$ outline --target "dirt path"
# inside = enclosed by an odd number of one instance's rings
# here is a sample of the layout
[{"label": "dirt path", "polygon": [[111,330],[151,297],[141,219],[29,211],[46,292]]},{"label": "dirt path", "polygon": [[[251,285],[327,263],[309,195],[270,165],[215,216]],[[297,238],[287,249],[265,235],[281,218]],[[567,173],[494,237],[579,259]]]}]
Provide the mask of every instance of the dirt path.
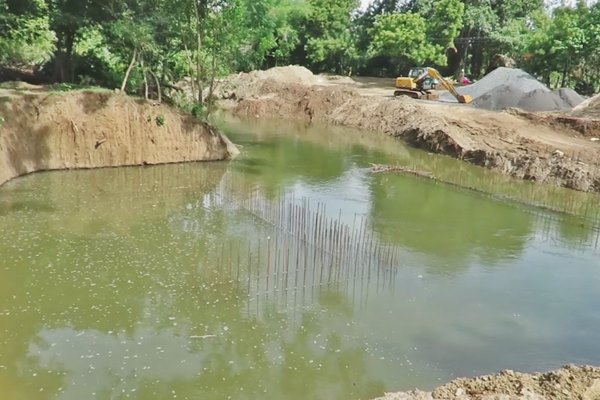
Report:
[{"label": "dirt path", "polygon": [[557,149],[561,148],[574,154],[590,152],[589,157],[600,154],[600,144],[593,142],[574,131],[558,127],[551,127],[544,125],[533,125],[528,121],[518,116],[507,113],[503,113],[478,109],[473,109],[466,106],[453,106],[431,102],[423,102],[422,106],[434,113],[438,113],[450,123],[459,125],[465,121],[470,121],[465,125],[476,127],[478,132],[486,128],[492,128],[498,132],[498,136],[489,138],[492,140],[497,139],[507,139],[516,137],[531,141]]},{"label": "dirt path", "polygon": [[463,105],[391,97],[393,80],[378,78],[359,78],[315,76],[302,67],[283,67],[257,73],[236,75],[222,82],[217,93],[222,105],[237,115],[318,121],[380,131],[432,152],[445,154],[519,178],[584,191],[600,192],[600,142],[567,124],[558,124],[545,114],[486,111]]}]

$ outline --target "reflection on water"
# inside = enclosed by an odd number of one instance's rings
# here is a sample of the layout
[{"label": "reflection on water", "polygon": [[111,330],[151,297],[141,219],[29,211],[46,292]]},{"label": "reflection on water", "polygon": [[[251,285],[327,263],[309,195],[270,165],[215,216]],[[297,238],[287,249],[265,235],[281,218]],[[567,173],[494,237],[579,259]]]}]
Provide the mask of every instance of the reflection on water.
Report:
[{"label": "reflection on water", "polygon": [[[441,157],[427,155],[381,136],[338,128],[285,125],[249,126],[230,120],[224,125],[236,143],[243,144],[241,159],[231,163],[211,163],[37,174],[9,183],[0,190],[0,393],[6,399],[199,399],[294,399],[371,398],[390,390],[431,387],[454,376],[493,372],[505,368],[539,371],[570,362],[600,364],[600,295],[600,252],[597,196],[506,181],[503,177]],[[370,163],[399,163],[416,166],[519,201],[529,199],[576,215],[554,213],[407,176],[369,173]]]}]

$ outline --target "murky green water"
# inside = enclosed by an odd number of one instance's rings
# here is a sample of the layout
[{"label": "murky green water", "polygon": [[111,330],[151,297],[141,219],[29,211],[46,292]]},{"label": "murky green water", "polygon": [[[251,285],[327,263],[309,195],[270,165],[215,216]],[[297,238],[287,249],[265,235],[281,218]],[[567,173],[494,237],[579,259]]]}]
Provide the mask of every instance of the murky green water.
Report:
[{"label": "murky green water", "polygon": [[[503,369],[543,370],[571,363],[600,364],[600,250],[598,197],[517,182],[447,158],[429,155],[376,135],[332,128],[269,124],[260,126],[231,121],[225,124],[235,142],[243,145],[241,158],[234,162],[35,174],[9,183],[0,190],[0,399],[367,399],[391,390],[433,387],[453,377],[493,372]],[[397,163],[431,171],[446,180],[496,193],[490,196],[410,176],[370,173],[370,163]],[[572,216],[524,206],[525,201],[576,214]],[[499,200],[507,195],[519,201]],[[368,243],[357,252],[357,243]]]}]

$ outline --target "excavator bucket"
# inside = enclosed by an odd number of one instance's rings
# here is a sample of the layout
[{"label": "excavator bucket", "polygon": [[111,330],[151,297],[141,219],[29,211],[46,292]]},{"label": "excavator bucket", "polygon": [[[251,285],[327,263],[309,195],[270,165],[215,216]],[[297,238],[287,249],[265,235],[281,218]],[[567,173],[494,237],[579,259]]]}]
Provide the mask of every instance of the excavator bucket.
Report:
[{"label": "excavator bucket", "polygon": [[457,98],[459,103],[466,104],[470,104],[473,100],[471,96],[467,95],[458,95]]}]

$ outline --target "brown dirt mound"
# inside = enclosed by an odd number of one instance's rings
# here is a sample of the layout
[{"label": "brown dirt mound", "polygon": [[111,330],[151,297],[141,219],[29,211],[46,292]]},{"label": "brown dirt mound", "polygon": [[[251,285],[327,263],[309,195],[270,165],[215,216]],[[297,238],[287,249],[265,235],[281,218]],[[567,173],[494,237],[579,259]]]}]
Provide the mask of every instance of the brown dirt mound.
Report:
[{"label": "brown dirt mound", "polygon": [[517,115],[474,109],[468,106],[450,105],[433,102],[377,96],[362,96],[359,88],[340,85],[314,85],[294,84],[279,80],[271,79],[255,82],[251,85],[241,85],[237,75],[229,82],[235,91],[235,96],[229,97],[223,92],[223,98],[229,99],[221,105],[233,110],[234,114],[255,117],[271,117],[309,121],[318,121],[385,132],[389,135],[403,139],[413,145],[434,152],[446,154],[519,178],[584,191],[600,191],[600,161],[597,156],[600,149],[600,144],[581,137],[576,131],[564,128],[561,132]]},{"label": "brown dirt mound", "polygon": [[310,86],[320,84],[327,84],[328,80],[323,77],[315,76],[311,71],[304,67],[298,66],[288,66],[284,67],[276,67],[266,70],[253,71],[249,73],[241,73],[231,76],[226,79],[219,81],[216,86],[214,96],[218,99],[241,99],[264,93],[266,88],[261,87],[263,82],[269,81],[279,86],[286,85],[299,85]]},{"label": "brown dirt mound", "polygon": [[257,93],[267,93],[267,95],[244,98],[235,106],[234,113],[258,117],[263,116],[287,118],[296,118],[314,120],[325,119],[325,114],[340,104],[355,98],[359,95],[355,90],[344,87],[328,87],[310,86],[294,83],[285,83],[285,90],[281,90],[282,84],[275,80],[269,79],[253,86]]},{"label": "brown dirt mound", "polygon": [[548,126],[558,131],[572,132],[576,132],[588,138],[592,141],[597,141],[600,137],[600,119],[589,118],[582,116],[576,116],[572,114],[554,113],[531,113],[516,109],[507,110],[512,114],[517,115],[539,124]]},{"label": "brown dirt mound", "polygon": [[238,152],[228,139],[208,125],[168,107],[109,92],[82,92],[23,94],[14,93],[0,97],[0,154],[0,185],[13,177],[40,170],[106,167],[168,163],[188,161],[221,160],[235,156]]},{"label": "brown dirt mound", "polygon": [[596,119],[600,119],[600,94],[597,95],[586,100],[581,103],[573,109],[572,115],[579,117],[584,117]]},{"label": "brown dirt mound", "polygon": [[449,383],[436,389],[432,392],[425,392],[417,391],[387,394],[378,400],[432,400],[436,399],[453,400],[570,400],[578,399],[583,400],[600,400],[600,368],[594,367],[585,367],[567,366],[561,369],[545,373],[531,374],[525,374],[507,370],[495,375],[489,375],[473,378],[462,378]]}]

